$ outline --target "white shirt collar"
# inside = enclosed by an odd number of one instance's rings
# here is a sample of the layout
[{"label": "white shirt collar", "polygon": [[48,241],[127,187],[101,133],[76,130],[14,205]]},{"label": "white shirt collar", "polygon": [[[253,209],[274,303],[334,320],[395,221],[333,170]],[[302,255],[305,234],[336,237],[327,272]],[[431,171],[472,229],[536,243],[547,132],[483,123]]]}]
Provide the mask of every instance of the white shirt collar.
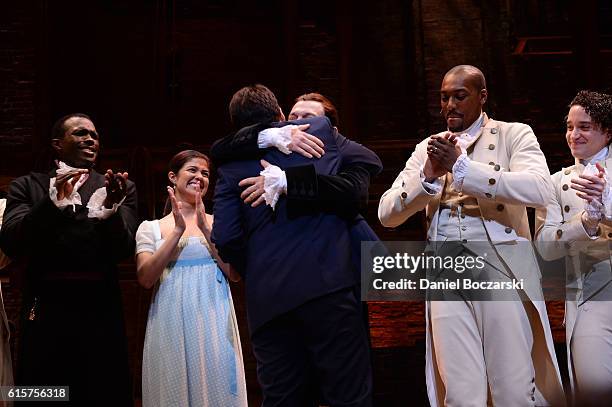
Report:
[{"label": "white shirt collar", "polygon": [[610,147],[606,146],[605,147],[593,156],[583,160],[581,158],[580,163],[584,165],[590,164],[594,164],[597,162],[603,161],[607,157],[609,148]]},{"label": "white shirt collar", "polygon": [[467,146],[478,134],[481,128],[484,121],[484,113],[481,112],[479,118],[472,123],[468,128],[460,132],[452,133],[458,135],[457,140],[458,144],[461,148],[464,153]]}]

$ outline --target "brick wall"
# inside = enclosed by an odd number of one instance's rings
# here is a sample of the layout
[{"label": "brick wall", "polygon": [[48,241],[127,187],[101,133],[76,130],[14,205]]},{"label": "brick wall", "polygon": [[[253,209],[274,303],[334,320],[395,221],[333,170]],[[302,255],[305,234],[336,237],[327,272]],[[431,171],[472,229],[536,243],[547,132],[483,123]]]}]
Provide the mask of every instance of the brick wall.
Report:
[{"label": "brick wall", "polygon": [[[15,175],[24,171],[31,163],[31,152],[35,142],[35,122],[36,108],[35,104],[36,82],[36,66],[37,16],[35,4],[31,1],[5,2],[0,13],[0,173],[4,175],[9,174]],[[22,160],[12,160],[16,155],[29,161],[24,168]]]}]

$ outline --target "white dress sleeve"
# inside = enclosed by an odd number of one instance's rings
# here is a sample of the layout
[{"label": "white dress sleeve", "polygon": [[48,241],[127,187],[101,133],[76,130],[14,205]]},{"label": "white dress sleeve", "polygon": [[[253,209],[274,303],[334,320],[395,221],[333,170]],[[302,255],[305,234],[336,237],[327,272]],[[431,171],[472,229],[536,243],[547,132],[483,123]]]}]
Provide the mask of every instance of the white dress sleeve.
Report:
[{"label": "white dress sleeve", "polygon": [[148,221],[143,221],[140,225],[136,233],[136,255],[140,253],[145,252],[154,253],[156,249],[155,234],[153,228],[152,222]]}]

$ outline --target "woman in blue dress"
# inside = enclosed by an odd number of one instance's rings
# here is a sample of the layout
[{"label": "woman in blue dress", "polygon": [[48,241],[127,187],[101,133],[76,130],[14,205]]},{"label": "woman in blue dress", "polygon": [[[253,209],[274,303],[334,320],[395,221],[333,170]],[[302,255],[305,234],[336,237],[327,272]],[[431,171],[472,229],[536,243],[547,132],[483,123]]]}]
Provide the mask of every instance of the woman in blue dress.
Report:
[{"label": "woman in blue dress", "polygon": [[136,235],[136,256],[138,280],[146,288],[155,287],[149,311],[143,355],[142,382],[143,406],[157,407],[172,406],[247,406],[244,370],[237,324],[228,280],[237,281],[239,277],[228,264],[223,263],[210,239],[213,217],[205,213],[202,197],[206,192],[209,184],[209,160],[204,154],[187,149],[175,155],[170,162],[168,177],[173,186],[168,189],[172,212],[160,220],[146,221],[141,224]]}]

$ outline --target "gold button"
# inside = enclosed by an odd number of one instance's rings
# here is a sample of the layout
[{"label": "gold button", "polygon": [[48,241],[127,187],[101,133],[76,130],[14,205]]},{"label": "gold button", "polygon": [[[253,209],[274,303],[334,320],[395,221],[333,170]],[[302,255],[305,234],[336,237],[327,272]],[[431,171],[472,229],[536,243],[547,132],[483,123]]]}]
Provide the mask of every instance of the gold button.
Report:
[{"label": "gold button", "polygon": [[496,182],[496,180],[492,178],[490,178],[488,182],[489,182],[490,185],[494,185]]},{"label": "gold button", "polygon": [[496,171],[499,171],[501,168],[502,167],[498,164],[497,163],[494,167],[495,172]]},{"label": "gold button", "polygon": [[564,184],[562,187],[563,191],[567,191],[569,188],[567,184]]},{"label": "gold button", "polygon": [[503,211],[504,210],[504,206],[503,204],[499,204],[497,207],[498,212],[499,211]]},{"label": "gold button", "polygon": [[492,195],[489,193],[485,193],[485,196],[488,198],[492,198]]},{"label": "gold button", "polygon": [[557,237],[560,238],[562,237],[563,231],[560,229],[559,228],[556,232]]},{"label": "gold button", "polygon": [[512,228],[510,227],[506,227],[505,229],[505,233],[510,234],[512,232]]},{"label": "gold button", "polygon": [[461,197],[464,195],[462,194],[464,193],[460,192],[457,194]]},{"label": "gold button", "polygon": [[571,171],[570,169],[566,169],[564,172],[565,175],[569,175]]},{"label": "gold button", "polygon": [[567,204],[564,208],[565,213],[566,212],[569,212],[570,210],[569,204],[568,206]]},{"label": "gold button", "polygon": [[495,149],[495,145],[494,144],[490,144],[488,147],[489,150],[493,150]]},{"label": "gold button", "polygon": [[404,199],[408,198],[407,197],[407,193],[406,192],[402,192],[401,194],[401,198]]},{"label": "gold button", "polygon": [[492,128],[491,131],[492,134],[496,134],[497,132],[497,128]]}]

